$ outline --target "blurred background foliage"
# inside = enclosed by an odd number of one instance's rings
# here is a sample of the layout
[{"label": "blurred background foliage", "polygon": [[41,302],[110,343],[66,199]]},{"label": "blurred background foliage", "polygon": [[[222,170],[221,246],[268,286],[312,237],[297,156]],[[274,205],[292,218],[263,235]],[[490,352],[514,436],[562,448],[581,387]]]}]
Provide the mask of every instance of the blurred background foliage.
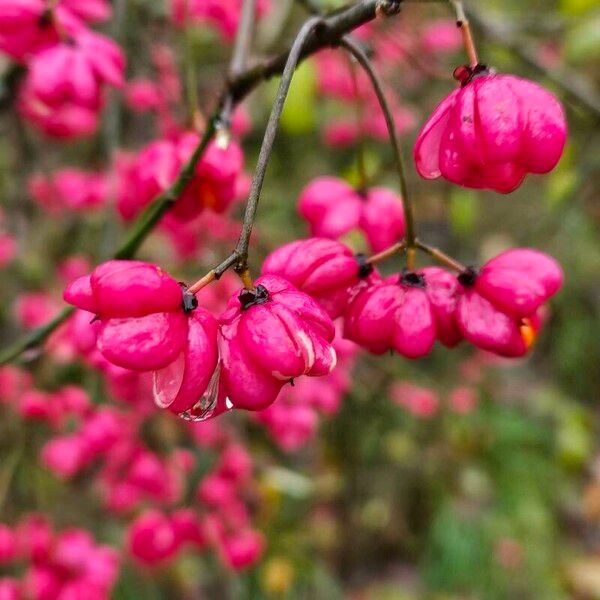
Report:
[{"label": "blurred background foliage", "polygon": [[[552,315],[530,359],[486,365],[477,389],[479,404],[468,415],[447,409],[448,392],[464,382],[464,361],[473,360],[471,348],[437,349],[426,359],[413,364],[397,357],[362,357],[354,372],[354,386],[336,417],[323,423],[318,438],[298,453],[283,454],[267,439],[262,428],[239,420],[261,470],[257,525],[268,535],[267,557],[249,574],[234,578],[211,560],[188,556],[157,577],[125,568],[114,598],[187,598],[185,581],[199,581],[229,597],[411,600],[600,598],[600,460],[597,441],[600,392],[600,117],[580,105],[547,75],[552,72],[582,81],[592,99],[600,97],[600,0],[470,0],[466,5],[500,26],[517,45],[538,54],[540,70],[474,22],[480,57],[499,70],[532,78],[551,89],[566,102],[570,129],[569,147],[558,168],[547,177],[531,177],[511,196],[455,188],[442,181],[422,182],[411,167],[409,184],[415,199],[419,235],[472,265],[511,245],[534,246],[556,257],[564,267],[567,283],[552,305]],[[0,121],[0,202],[19,241],[19,260],[2,273],[0,296],[0,335],[4,343],[17,335],[11,304],[20,292],[52,289],[61,294],[54,273],[58,259],[76,251],[96,262],[109,253],[124,232],[111,208],[89,216],[69,215],[49,221],[27,198],[25,176],[33,170],[49,171],[64,164],[103,168],[116,148],[139,148],[157,134],[148,118],[128,114],[116,93],[106,110],[101,135],[81,143],[57,146],[24,127],[11,110],[4,110]],[[307,61],[296,74],[267,176],[258,221],[257,251],[250,258],[256,272],[266,251],[308,232],[294,209],[299,190],[314,176],[339,173],[353,183],[357,178],[355,149],[331,149],[322,144],[322,129],[332,115],[347,109],[318,95],[314,61]],[[148,47],[158,39],[174,45],[185,69],[186,59],[196,65],[201,105],[208,110],[222,80],[230,50],[205,28],[191,30],[186,41],[167,24],[166,7],[152,0],[115,0],[110,31],[126,49],[130,75],[148,71]],[[94,513],[93,501],[63,506],[59,485],[30,458],[16,488],[37,479],[37,493],[20,496],[26,506],[35,507],[37,495],[62,523],[95,523],[96,530],[110,542],[117,534]],[[276,0],[272,15],[261,24],[257,41],[258,53],[269,53],[283,47],[306,13],[288,0]],[[419,124],[452,86],[450,79],[423,77],[418,85],[404,86],[401,72],[388,78],[402,104],[414,109]],[[431,419],[417,419],[389,400],[390,384],[403,379],[438,390],[443,408]],[[65,382],[82,382],[99,402],[106,392],[96,378],[76,366],[55,367],[36,359],[33,366],[40,385],[51,388]],[[249,100],[254,127],[244,142],[248,168],[254,164],[276,82],[259,87]],[[389,29],[396,32],[450,14],[448,5],[430,2],[407,2]],[[0,474],[4,517],[12,515],[18,494],[4,489],[15,448],[16,422],[2,422]],[[395,186],[388,146],[367,141],[366,164],[373,182]],[[140,255],[167,265],[173,260],[160,237],[151,237]],[[229,250],[218,244],[204,254],[202,264],[184,265],[191,278]],[[460,54],[442,58],[435,68],[447,74],[465,59]],[[23,452],[34,455],[41,434],[29,433]],[[416,131],[403,134],[404,151],[409,157]],[[314,1],[326,10],[341,3]],[[365,242],[352,238],[355,248]]]}]

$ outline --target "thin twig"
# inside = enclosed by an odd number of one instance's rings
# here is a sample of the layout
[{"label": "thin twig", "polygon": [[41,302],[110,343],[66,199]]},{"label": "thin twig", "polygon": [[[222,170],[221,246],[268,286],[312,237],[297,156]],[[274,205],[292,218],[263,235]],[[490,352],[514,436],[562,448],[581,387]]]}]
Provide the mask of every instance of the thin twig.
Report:
[{"label": "thin twig", "polygon": [[239,257],[239,270],[243,273],[247,268],[247,262],[248,248],[264,178],[286,98],[289,90],[292,78],[302,53],[304,45],[311,34],[324,21],[319,17],[312,17],[306,21],[300,30],[290,50],[265,131],[259,154],[245,211],[241,234],[235,250]]},{"label": "thin twig", "polygon": [[541,63],[535,50],[527,45],[516,37],[510,27],[495,16],[493,20],[483,13],[470,7],[467,11],[468,16],[475,26],[488,38],[510,51],[525,64],[537,71],[553,83],[569,98],[581,106],[598,120],[600,120],[600,97],[588,79],[578,74],[553,68],[548,68]]},{"label": "thin twig", "polygon": [[215,281],[216,278],[214,270],[211,270],[200,279],[186,289],[186,290],[192,294],[195,294],[212,282]]},{"label": "thin twig", "polygon": [[[240,18],[233,51],[228,71],[228,80],[230,81],[243,74],[247,66],[248,59],[251,48],[255,26],[256,4],[256,0],[244,0],[242,7]],[[231,119],[235,103],[233,95],[229,90],[230,86],[228,84],[228,90],[221,102],[222,107],[221,120],[223,126],[227,131],[231,125]]]},{"label": "thin twig", "polygon": [[194,64],[192,32],[189,0],[185,0],[184,35],[184,43],[185,51],[184,55],[185,61],[184,65],[186,78],[185,82],[187,105],[191,124],[195,128],[201,121],[201,117],[198,94],[197,72]]},{"label": "thin twig", "polygon": [[376,95],[385,119],[393,152],[396,169],[398,176],[402,202],[403,202],[406,225],[405,243],[408,251],[415,247],[415,237],[414,214],[411,198],[408,193],[406,171],[403,160],[399,141],[391,109],[388,103],[380,80],[367,56],[360,46],[345,36],[341,42],[342,46],[350,52],[364,69],[370,80]]},{"label": "thin twig", "polygon": [[476,67],[478,64],[478,58],[470,25],[469,21],[465,12],[463,5],[462,0],[450,0],[454,8],[456,15],[456,20],[457,26],[460,30],[463,40],[463,42],[469,61],[471,67]]},{"label": "thin twig", "polygon": [[256,0],[244,0],[241,11],[240,19],[231,61],[229,67],[229,76],[233,78],[243,73],[246,68],[255,28]]},{"label": "thin twig", "polygon": [[437,248],[429,246],[417,240],[416,247],[432,257],[439,263],[459,272],[466,271],[467,267]]},{"label": "thin twig", "polygon": [[395,244],[385,249],[378,253],[371,256],[367,259],[367,264],[377,264],[398,253],[402,252],[406,250],[406,246],[404,241]]},{"label": "thin twig", "polygon": [[[382,6],[384,13],[396,13],[403,0],[362,0],[323,18],[318,34],[314,32],[309,36],[304,45],[300,57],[300,61],[324,48],[337,45],[343,36],[377,17]],[[237,103],[255,88],[258,82],[272,77],[283,72],[290,51],[286,50],[277,56],[258,63],[231,81],[229,89]]]}]

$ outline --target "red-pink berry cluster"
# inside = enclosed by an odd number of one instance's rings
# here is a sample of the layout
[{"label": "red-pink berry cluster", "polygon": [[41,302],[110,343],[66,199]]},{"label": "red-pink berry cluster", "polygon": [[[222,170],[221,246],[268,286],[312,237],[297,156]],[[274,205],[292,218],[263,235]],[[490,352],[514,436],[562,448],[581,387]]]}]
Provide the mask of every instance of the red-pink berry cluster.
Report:
[{"label": "red-pink berry cluster", "polygon": [[[12,406],[28,425],[49,427],[50,437],[41,449],[39,463],[63,480],[88,477],[97,499],[111,517],[125,522],[126,532],[124,543],[127,550],[138,562],[150,567],[162,566],[189,548],[195,552],[212,549],[227,568],[244,569],[260,558],[264,548],[263,536],[252,527],[252,515],[247,503],[255,496],[254,467],[249,454],[232,432],[221,428],[214,422],[186,424],[181,430],[180,443],[169,451],[152,451],[144,440],[144,432],[151,426],[155,413],[149,400],[149,388],[140,378],[146,379],[146,374],[114,367],[118,371],[107,375],[110,391],[120,393],[121,405],[110,406],[93,404],[83,388],[71,385],[51,393],[35,389],[28,373],[16,367],[2,367],[0,371],[0,402]],[[10,536],[0,526],[0,562],[13,560],[15,554]],[[199,480],[195,474],[208,455],[214,456],[213,465],[208,472],[204,466]],[[191,504],[185,500],[195,490],[196,500]],[[202,453],[192,451],[196,445]]]},{"label": "red-pink berry cluster", "polygon": [[91,134],[97,129],[99,113],[103,106],[106,86],[119,87],[123,85],[125,59],[121,48],[110,39],[88,28],[86,22],[106,21],[112,12],[107,0],[90,0],[83,3],[76,0],[63,0],[50,4],[42,0],[5,0],[0,7],[0,50],[27,66],[27,72],[19,91],[19,108],[23,117],[49,135],[60,138],[72,138]]},{"label": "red-pink berry cluster", "polygon": [[90,532],[84,529],[72,528],[56,531],[43,515],[33,514],[25,517],[13,528],[0,523],[0,565],[11,567],[14,575],[0,577],[0,597],[6,600],[34,599],[33,600],[86,598],[90,600],[108,600],[117,579],[120,567],[119,553],[110,546],[97,544]]},{"label": "red-pink berry cluster", "polygon": [[[122,154],[118,166],[118,182],[117,207],[122,218],[129,220],[133,218],[159,194],[165,190],[173,183],[199,142],[199,136],[192,132],[184,132],[169,138],[153,141],[140,151],[136,156],[129,160]],[[191,221],[198,216],[203,209],[208,208],[217,213],[223,213],[240,195],[240,186],[244,185],[243,174],[243,155],[238,143],[232,140],[224,147],[214,141],[210,144],[195,168],[194,175],[168,215],[179,222]]]},{"label": "red-pink berry cluster", "polygon": [[87,313],[93,321],[87,329],[94,330],[98,350],[105,360],[121,368],[154,372],[154,393],[157,404],[189,419],[202,419],[236,407],[257,411],[272,404],[284,384],[302,375],[318,376],[330,373],[335,366],[336,354],[332,345],[335,329],[330,318],[317,302],[281,277],[267,276],[257,280],[255,289],[234,294],[218,321],[206,310],[197,306],[197,299],[159,267],[137,261],[109,261],[96,268],[91,275],[79,277],[67,286],[65,299]]},{"label": "red-pink berry cluster", "polygon": [[104,173],[96,172],[89,172],[72,168],[66,168],[55,171],[51,175],[35,174],[30,177],[28,183],[29,196],[46,212],[56,214],[62,214],[68,211],[89,211],[101,208],[106,204],[109,198],[109,183],[108,178]]},{"label": "red-pink berry cluster", "polygon": [[[322,301],[332,317],[344,316],[344,336],[377,355],[392,350],[408,358],[419,358],[428,354],[437,340],[445,346],[453,347],[463,339],[482,349],[504,356],[523,356],[531,346],[542,323],[544,303],[561,288],[563,275],[559,265],[554,259],[538,251],[530,249],[509,250],[488,261],[480,270],[470,268],[457,275],[439,267],[431,267],[384,277],[371,268],[365,269],[356,258],[353,272],[347,265],[352,259],[351,253],[342,243],[321,241],[331,250],[323,255],[322,262],[313,264],[311,252],[318,240],[311,239],[286,245],[265,260],[267,270],[288,277],[302,290]],[[306,264],[313,266],[302,275],[301,267]],[[353,275],[346,279],[345,272]]]},{"label": "red-pink berry cluster", "polygon": [[341,179],[333,177],[320,177],[309,183],[302,191],[298,200],[298,212],[308,222],[312,236],[336,239],[355,230],[361,231],[367,239],[370,249],[374,252],[379,252],[401,239],[405,231],[405,221],[401,198],[390,189],[378,187],[358,191]]}]

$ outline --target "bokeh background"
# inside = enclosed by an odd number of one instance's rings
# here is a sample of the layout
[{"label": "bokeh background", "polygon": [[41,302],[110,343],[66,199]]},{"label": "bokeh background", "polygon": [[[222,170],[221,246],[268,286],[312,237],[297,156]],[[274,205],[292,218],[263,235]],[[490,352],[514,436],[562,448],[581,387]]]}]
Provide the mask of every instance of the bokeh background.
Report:
[{"label": "bokeh background", "polygon": [[[358,356],[351,372],[351,384],[335,415],[319,415],[318,431],[292,452],[281,448],[264,427],[244,414],[225,415],[219,426],[234,432],[251,454],[255,468],[247,500],[255,528],[266,534],[266,550],[257,564],[239,574],[226,568],[210,553],[184,551],[167,564],[151,569],[135,564],[124,547],[124,532],[140,507],[120,515],[104,505],[94,464],[73,477],[60,477],[39,460],[42,447],[56,432],[47,423],[25,418],[5,396],[0,411],[0,517],[10,526],[30,511],[43,511],[58,528],[85,527],[100,541],[122,549],[120,574],[112,598],[230,598],[523,599],[600,598],[600,458],[597,438],[600,373],[600,3],[596,0],[468,0],[480,58],[497,69],[530,78],[554,91],[566,106],[570,132],[568,147],[557,169],[546,177],[531,177],[509,196],[456,188],[442,181],[422,182],[409,159],[409,186],[414,199],[419,236],[469,264],[476,264],[510,246],[534,246],[556,257],[565,269],[565,286],[551,304],[549,319],[530,357],[522,360],[500,360],[463,345],[451,351],[438,346],[427,359],[411,362],[396,356]],[[57,267],[74,254],[96,264],[112,252],[128,227],[116,214],[113,197],[95,211],[50,211],[32,199],[27,182],[33,173],[48,173],[66,166],[114,172],[115,156],[124,151],[135,152],[159,135],[155,115],[132,110],[122,92],[111,92],[97,136],[66,144],[42,136],[18,116],[14,104],[15,69],[8,59],[0,59],[0,201],[3,231],[15,237],[18,251],[0,270],[0,338],[4,347],[27,326],[27,306],[46,307],[48,316],[59,306],[63,284]],[[323,65],[310,58],[296,74],[264,185],[251,264],[256,273],[266,252],[309,231],[295,210],[299,191],[314,177],[333,173],[357,184],[357,145],[330,144],[326,134],[333,121],[354,120],[357,106],[322,92]],[[176,29],[171,22],[169,7],[153,0],[113,0],[113,18],[102,28],[126,49],[128,80],[153,76],[152,48],[161,43],[173,50],[185,91],[174,111],[182,121],[187,118],[186,89],[197,86],[201,111],[209,115],[221,87],[232,47],[209,24]],[[382,62],[382,73],[404,118],[398,125],[407,159],[420,124],[452,86],[451,70],[465,61],[461,46],[429,50],[421,42],[432,23],[452,22],[451,8],[444,3],[406,2],[400,15],[379,26],[377,32],[399,46],[398,56]],[[79,360],[33,350],[21,358],[19,367],[31,373],[37,388],[50,393],[72,383],[84,388],[94,404],[121,406],[102,376]],[[215,460],[212,449],[191,442],[185,424],[149,409],[138,436],[159,456],[183,446],[194,454],[194,473],[187,473],[178,507],[197,504],[193,490]],[[194,280],[228,253],[232,244],[198,230],[198,252],[183,262],[163,234],[155,233],[145,242],[139,257],[159,263],[184,280]],[[300,2],[273,0],[270,13],[259,23],[254,53],[265,56],[285,47],[307,14]],[[273,80],[259,87],[245,103],[252,127],[242,141],[248,172],[253,168],[276,85]],[[369,181],[396,189],[389,144],[371,136],[363,141]],[[367,247],[359,233],[345,239],[358,251]],[[421,396],[411,404],[410,395],[402,385],[418,386]],[[391,272],[403,266],[399,257],[383,266]],[[310,3],[327,11],[337,4],[324,0]],[[241,214],[241,203],[230,216],[234,224]]]}]

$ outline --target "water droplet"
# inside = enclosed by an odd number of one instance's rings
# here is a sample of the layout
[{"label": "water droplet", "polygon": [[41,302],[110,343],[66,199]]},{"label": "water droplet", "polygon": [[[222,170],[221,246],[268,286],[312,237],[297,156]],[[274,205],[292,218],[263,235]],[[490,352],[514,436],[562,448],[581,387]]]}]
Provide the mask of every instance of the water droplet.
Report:
[{"label": "water droplet", "polygon": [[219,389],[220,371],[220,366],[218,364],[205,392],[195,404],[189,409],[178,414],[178,416],[186,421],[199,422],[207,420],[229,410],[234,407],[230,402]]},{"label": "water droplet", "polygon": [[181,387],[184,375],[185,367],[185,353],[181,352],[175,360],[166,367],[153,373],[153,396],[155,404],[161,409],[168,408],[173,402],[177,396]]}]

